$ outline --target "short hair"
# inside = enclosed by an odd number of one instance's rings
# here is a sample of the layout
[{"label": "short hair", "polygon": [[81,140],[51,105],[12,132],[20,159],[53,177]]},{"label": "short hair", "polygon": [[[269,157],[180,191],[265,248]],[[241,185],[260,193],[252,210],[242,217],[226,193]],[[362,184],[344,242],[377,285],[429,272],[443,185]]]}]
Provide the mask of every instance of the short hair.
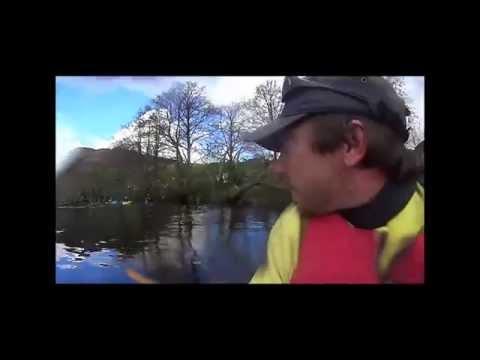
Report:
[{"label": "short hair", "polygon": [[418,176],[421,171],[417,159],[415,152],[406,148],[400,137],[389,127],[383,124],[379,121],[373,120],[364,116],[345,114],[319,114],[308,117],[304,120],[312,122],[314,127],[314,141],[312,145],[314,151],[321,153],[326,153],[333,152],[340,148],[343,143],[348,143],[350,138],[349,135],[353,129],[350,122],[355,119],[361,121],[364,125],[367,141],[367,150],[365,156],[359,165],[365,168],[378,168],[384,171],[389,179],[396,182],[404,181]]}]

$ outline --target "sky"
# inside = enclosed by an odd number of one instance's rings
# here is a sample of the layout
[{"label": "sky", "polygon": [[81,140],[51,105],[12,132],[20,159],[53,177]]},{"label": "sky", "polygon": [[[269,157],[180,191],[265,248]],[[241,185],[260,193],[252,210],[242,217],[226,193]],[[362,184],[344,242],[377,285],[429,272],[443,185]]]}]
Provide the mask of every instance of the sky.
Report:
[{"label": "sky", "polygon": [[[175,82],[194,81],[206,87],[207,95],[214,105],[224,105],[236,101],[240,101],[253,96],[256,86],[268,80],[277,80],[281,84],[284,77],[280,76],[258,77],[236,76],[158,77],[108,77],[83,76],[79,77],[56,77],[56,159],[57,169],[70,150],[79,147],[88,147],[97,149],[109,147],[112,141],[120,138],[126,132],[120,127],[132,120],[139,109],[148,104],[153,97],[169,89]],[[424,112],[424,77],[405,77],[407,92],[413,100],[413,104],[423,124]]]}]

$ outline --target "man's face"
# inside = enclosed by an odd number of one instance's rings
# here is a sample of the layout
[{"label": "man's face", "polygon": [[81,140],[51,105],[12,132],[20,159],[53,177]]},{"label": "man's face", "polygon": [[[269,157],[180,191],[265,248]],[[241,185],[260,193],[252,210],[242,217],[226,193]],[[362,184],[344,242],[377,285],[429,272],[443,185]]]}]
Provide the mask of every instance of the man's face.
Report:
[{"label": "man's face", "polygon": [[293,199],[304,214],[324,214],[335,210],[336,202],[338,195],[345,187],[346,168],[343,161],[341,149],[332,153],[322,154],[313,151],[313,129],[312,122],[307,121],[289,131],[282,145],[280,158],[272,164],[271,170],[289,189]]}]

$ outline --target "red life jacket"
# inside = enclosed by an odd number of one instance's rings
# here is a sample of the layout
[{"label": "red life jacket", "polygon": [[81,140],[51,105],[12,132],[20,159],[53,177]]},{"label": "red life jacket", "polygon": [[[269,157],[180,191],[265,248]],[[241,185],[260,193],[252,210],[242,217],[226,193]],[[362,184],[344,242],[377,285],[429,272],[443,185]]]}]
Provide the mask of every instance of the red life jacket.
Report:
[{"label": "red life jacket", "polygon": [[[379,241],[374,230],[356,228],[346,221],[342,216],[335,214],[310,219],[300,247],[297,266],[290,283],[343,284],[378,284],[382,282],[377,272],[377,262],[379,251]],[[423,283],[424,277],[424,236],[422,232],[413,243],[395,261],[391,267],[387,281],[398,283]]]}]

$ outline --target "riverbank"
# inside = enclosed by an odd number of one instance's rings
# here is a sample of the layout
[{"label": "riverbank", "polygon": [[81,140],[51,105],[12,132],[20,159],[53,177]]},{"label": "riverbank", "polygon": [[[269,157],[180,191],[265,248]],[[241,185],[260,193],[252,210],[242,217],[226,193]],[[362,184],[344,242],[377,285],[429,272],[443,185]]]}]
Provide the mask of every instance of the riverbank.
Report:
[{"label": "riverbank", "polygon": [[[194,164],[159,163],[152,167],[139,156],[127,163],[129,152],[118,154],[113,150],[105,154],[87,153],[72,163],[56,177],[56,201],[58,206],[94,206],[91,204],[103,204],[109,200],[118,201],[132,201],[136,203],[143,203],[147,200],[155,203],[162,202],[196,205],[220,204],[243,205],[284,204],[289,202],[289,194],[277,185],[268,170],[269,162],[262,159],[255,159],[232,164],[224,163]],[[116,155],[125,162],[114,161],[105,155]]]},{"label": "riverbank", "polygon": [[228,189],[212,194],[181,194],[166,196],[162,198],[158,197],[147,201],[141,199],[125,201],[118,201],[96,202],[84,201],[64,202],[55,204],[57,208],[88,208],[111,207],[118,207],[134,205],[150,205],[165,204],[176,205],[207,206],[211,205],[218,206],[226,205],[249,206],[274,207],[285,207],[291,202],[291,198],[288,192],[277,188],[266,186],[257,186],[252,188],[236,200],[231,194],[235,194],[235,189]]}]

